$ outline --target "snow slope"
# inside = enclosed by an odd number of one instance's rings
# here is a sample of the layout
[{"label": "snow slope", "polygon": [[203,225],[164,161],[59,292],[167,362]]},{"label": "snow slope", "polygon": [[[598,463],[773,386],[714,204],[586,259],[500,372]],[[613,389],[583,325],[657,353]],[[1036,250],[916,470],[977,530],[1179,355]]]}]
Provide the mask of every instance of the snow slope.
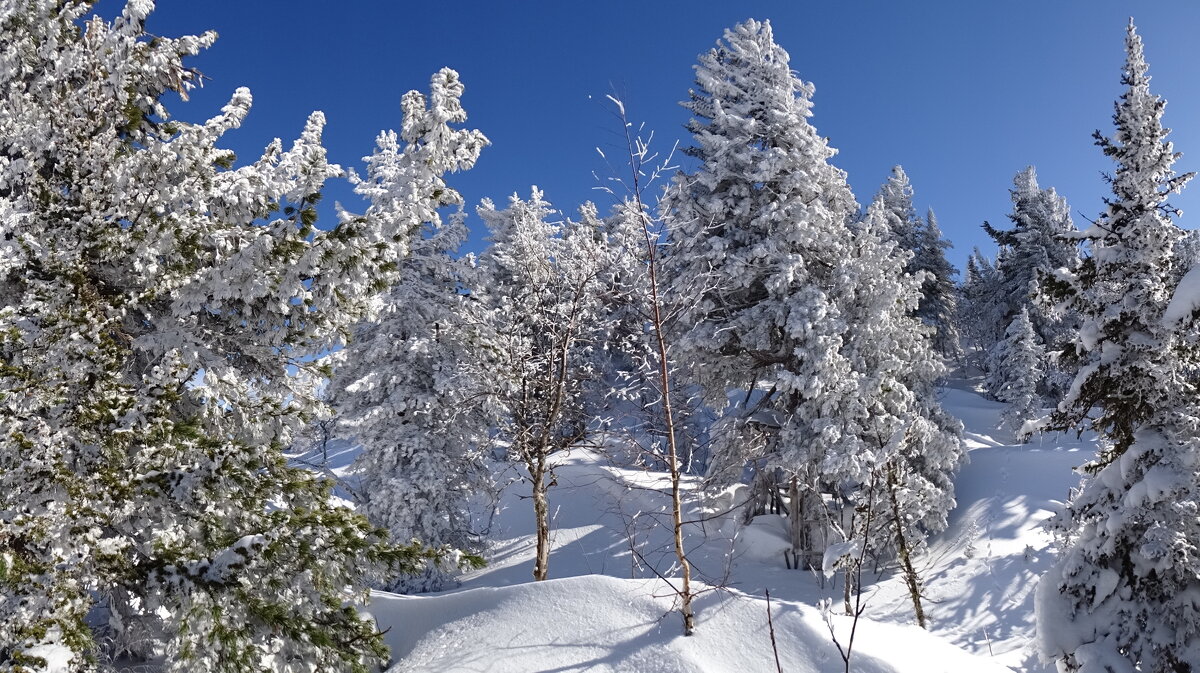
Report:
[{"label": "snow slope", "polygon": [[[1029,648],[1034,642],[1033,598],[1038,579],[1049,567],[1054,553],[1042,524],[1080,482],[1073,468],[1091,459],[1096,449],[1089,435],[1077,440],[1073,434],[1035,435],[1028,445],[1013,444],[1012,435],[999,429],[1002,404],[986,400],[960,380],[942,391],[944,406],[964,422],[971,461],[955,479],[958,505],[951,515],[948,531],[932,541],[922,567],[931,632],[967,650],[1027,673],[1053,673],[1054,666],[1042,664]],[[880,619],[904,621],[912,614],[906,589],[897,577],[879,583],[869,614]]]},{"label": "snow slope", "polygon": [[[389,634],[393,651],[405,657],[390,673],[439,671],[509,673],[565,671],[684,673],[715,673],[775,670],[765,600],[732,591],[706,593],[697,601],[698,629],[692,637],[682,637],[679,616],[671,612],[672,598],[660,580],[628,580],[595,574],[531,584],[474,589],[438,596],[412,597],[378,594],[372,606],[379,621],[405,626]],[[851,659],[854,672],[997,673],[1009,670],[971,655],[915,627],[863,621],[860,625]],[[771,609],[782,669],[791,673],[823,673],[845,670],[819,609],[794,602],[772,601]],[[849,618],[834,618],[841,639],[848,637]]]},{"label": "snow slope", "polygon": [[[519,483],[507,490],[493,523],[494,546],[489,567],[467,575],[458,591],[413,597],[376,593],[372,611],[389,632],[398,671],[744,671],[775,670],[766,625],[765,589],[770,591],[781,660],[785,671],[843,671],[844,665],[817,605],[828,599],[838,610],[842,594],[841,580],[783,568],[781,551],[787,536],[778,517],[758,517],[752,526],[738,526],[735,513],[719,515],[739,502],[737,493],[707,510],[693,509],[687,535],[696,575],[711,589],[697,601],[698,631],[693,638],[683,638],[669,588],[655,574],[676,575],[666,522],[670,519],[663,474],[613,466],[596,453],[576,452],[557,471],[557,484],[550,492],[555,531],[549,568],[552,582],[531,584],[534,545],[532,507]],[[866,612],[856,637],[853,671],[1012,671],[1050,673],[1027,648],[1033,641],[1032,591],[1053,554],[1041,523],[1079,481],[1072,469],[1095,451],[1090,441],[1062,435],[1041,436],[1026,445],[1015,445],[1010,434],[999,429],[1002,405],[982,399],[966,382],[957,381],[942,391],[942,404],[964,422],[971,461],[957,477],[957,505],[946,533],[934,539],[920,561],[931,631],[913,627],[909,597],[900,578],[886,574],[867,578]],[[844,644],[849,619],[833,616]]]}]

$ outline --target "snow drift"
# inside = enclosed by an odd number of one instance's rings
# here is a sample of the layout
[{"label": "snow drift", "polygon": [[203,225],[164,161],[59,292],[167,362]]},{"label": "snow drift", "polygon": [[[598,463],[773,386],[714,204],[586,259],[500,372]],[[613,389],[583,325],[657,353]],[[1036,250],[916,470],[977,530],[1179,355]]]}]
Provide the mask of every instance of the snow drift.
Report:
[{"label": "snow drift", "polygon": [[[372,608],[381,625],[396,625],[387,635],[397,663],[389,673],[452,672],[528,673],[535,671],[710,673],[775,670],[765,600],[736,591],[707,591],[696,603],[698,624],[695,636],[682,637],[680,616],[672,611],[673,595],[663,581],[589,575],[536,583],[426,596],[375,595]],[[878,623],[864,619],[859,622],[851,666],[856,673],[995,673],[1012,670],[965,652],[916,627]],[[771,610],[782,669],[791,673],[835,673],[845,668],[819,609],[791,601],[771,601]],[[848,638],[851,619],[835,615],[832,620],[843,644]]]}]

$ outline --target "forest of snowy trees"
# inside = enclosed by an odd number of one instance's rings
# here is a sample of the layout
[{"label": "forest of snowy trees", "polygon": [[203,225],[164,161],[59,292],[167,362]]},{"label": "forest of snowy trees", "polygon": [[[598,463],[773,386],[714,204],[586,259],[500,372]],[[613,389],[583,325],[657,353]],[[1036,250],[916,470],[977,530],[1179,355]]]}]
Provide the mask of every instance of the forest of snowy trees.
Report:
[{"label": "forest of snowy trees", "polygon": [[[460,573],[489,562],[488,515],[502,489],[522,489],[537,530],[534,581],[555,575],[549,552],[557,464],[570,451],[603,451],[609,460],[664,474],[673,499],[674,564],[662,572],[692,633],[690,561],[681,537],[683,498],[719,501],[744,522],[769,510],[786,517],[790,545],[780,567],[843,573],[847,613],[865,566],[895,570],[908,588],[914,622],[926,626],[921,557],[955,506],[954,477],[967,459],[962,423],[940,406],[938,388],[950,376],[979,377],[987,394],[1006,405],[1005,428],[1021,439],[1052,430],[1097,431],[1102,447],[1052,526],[1060,556],[1037,590],[1038,648],[1063,671],[1200,672],[1200,331],[1200,259],[1168,201],[1193,175],[1180,174],[1132,21],[1112,132],[1096,132],[1096,145],[1114,162],[1101,215],[1077,229],[1064,197],[1040,184],[1033,166],[1015,174],[1009,227],[983,225],[997,249],[972,253],[960,281],[935,212],[918,213],[909,176],[897,165],[864,205],[852,191],[831,144],[811,123],[815,86],[799,78],[767,21],[745,20],[700,56],[681,116],[689,134],[678,170],[631,135],[613,207],[586,203],[560,211],[538,187],[523,186],[505,203],[465,204],[452,175],[472,168],[490,140],[465,126],[464,83],[448,68],[403,97],[399,131],[383,131],[360,173],[329,163],[322,142],[323,114],[314,112],[298,138],[245,162],[218,146],[251,112],[251,92],[241,88],[206,123],[177,122],[165,105],[198,82],[186,60],[214,43],[215,34],[166,39],[144,32],[152,2],[130,0],[116,19],[89,18],[85,1],[0,1],[0,672],[106,671],[150,663],[166,671],[371,671],[389,660],[382,636],[366,607],[371,588],[410,593],[451,589]],[[294,457],[331,442],[358,450],[352,469],[337,478]],[[363,203],[319,222],[317,205],[328,181],[348,180]],[[488,245],[479,255],[461,253],[469,227],[487,227]],[[694,477],[703,487],[683,494],[682,478]]]}]

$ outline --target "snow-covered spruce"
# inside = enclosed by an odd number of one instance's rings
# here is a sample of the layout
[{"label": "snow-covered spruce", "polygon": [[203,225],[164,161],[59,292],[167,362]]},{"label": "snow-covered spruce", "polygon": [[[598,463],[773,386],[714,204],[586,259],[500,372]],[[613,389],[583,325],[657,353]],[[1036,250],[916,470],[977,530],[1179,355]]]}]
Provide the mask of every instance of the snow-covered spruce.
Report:
[{"label": "snow-covered spruce", "polygon": [[1020,441],[1028,440],[1028,435],[1022,429],[1025,423],[1034,419],[1038,416],[1042,406],[1042,399],[1038,391],[1038,383],[1044,378],[1045,350],[1035,331],[1027,308],[1023,308],[1008,326],[1004,340],[994,346],[988,360],[988,374],[984,384],[999,401],[1006,403],[1007,407],[1003,415],[1004,425],[1015,433]]},{"label": "snow-covered spruce", "polygon": [[[459,285],[469,260],[450,257],[467,235],[462,216],[452,216],[447,224],[428,223],[426,236],[414,243],[410,256],[402,262],[400,283],[384,297],[379,321],[360,324],[350,345],[338,354],[339,364],[329,386],[329,403],[336,415],[336,434],[362,448],[351,469],[362,511],[375,524],[386,527],[394,540],[417,540],[430,547],[446,547],[476,555],[482,553],[481,525],[471,514],[493,489],[485,458],[491,417],[488,407],[471,398],[477,387],[467,366],[473,346]],[[413,592],[441,590],[451,581],[456,569],[432,564],[418,574],[390,578],[382,585],[390,591]]]},{"label": "snow-covered spruce", "polygon": [[[337,416],[335,433],[363,447],[353,469],[363,501],[360,509],[376,524],[387,528],[395,541],[417,540],[430,547],[449,547],[476,555],[482,547],[470,515],[470,494],[489,491],[481,452],[489,425],[485,406],[462,404],[472,389],[463,366],[470,346],[459,287],[469,263],[451,258],[467,234],[461,210],[443,223],[440,208],[463,205],[460,194],[445,183],[444,173],[472,167],[487,140],[478,131],[452,130],[453,136],[442,143],[428,143],[421,132],[466,119],[453,82],[435,79],[430,102],[414,91],[401,102],[406,118],[404,138],[392,132],[381,133],[363,179],[355,177],[355,191],[369,201],[366,218],[389,218],[394,228],[409,234],[413,250],[400,264],[398,284],[379,301],[379,318],[359,325],[348,348],[334,356],[339,364],[329,386],[329,401]],[[391,578],[385,583],[392,590],[415,591],[440,589],[454,570],[431,565],[418,573]],[[460,148],[457,153],[445,153],[446,146]]]},{"label": "snow-covered spruce", "polygon": [[969,256],[962,284],[959,288],[957,311],[957,320],[964,350],[966,366],[986,371],[986,357],[992,347],[1003,338],[1003,330],[1007,324],[1002,319],[1006,308],[998,301],[1000,276],[994,263],[976,247]]},{"label": "snow-covered spruce", "polygon": [[[1011,192],[1013,209],[1009,217],[1013,224],[1011,230],[999,230],[984,222],[984,229],[999,247],[994,283],[985,302],[991,306],[975,314],[975,319],[998,321],[985,329],[999,338],[1022,310],[1027,310],[1038,341],[1044,345],[1046,353],[1040,368],[1044,377],[1034,382],[1039,393],[1055,398],[1061,397],[1069,385],[1070,375],[1060,370],[1057,355],[1076,326],[1072,316],[1045,303],[1033,301],[1040,283],[1061,269],[1073,270],[1079,262],[1078,246],[1069,238],[1074,229],[1066,200],[1052,188],[1039,189],[1035,169],[1031,166],[1016,174]],[[998,390],[987,383],[990,394],[1001,400]],[[983,345],[989,352],[996,343]]]},{"label": "snow-covered spruce", "polygon": [[[843,172],[828,162],[835,152],[810,123],[812,86],[797,79],[790,69],[788,53],[774,42],[770,23],[750,20],[729,30],[715,48],[700,56],[692,98],[684,104],[694,116],[689,125],[695,145],[685,150],[701,162],[695,173],[678,176],[663,203],[671,223],[665,266],[679,307],[675,340],[683,376],[701,387],[708,404],[725,415],[713,432],[710,474],[715,482],[739,479],[745,462],[753,461],[762,475],[780,468],[806,501],[821,504],[816,494],[821,456],[838,437],[832,430],[840,398],[855,386],[849,364],[840,351],[847,326],[829,290],[849,252],[851,233],[847,225],[858,209]],[[810,535],[795,530],[796,555],[818,560],[825,542],[803,543]],[[737,403],[730,403],[730,391],[737,391]]]},{"label": "snow-covered spruce", "polygon": [[911,253],[904,271],[914,275],[923,272],[927,274],[921,288],[922,292],[921,301],[914,311],[924,323],[934,328],[932,339],[935,351],[952,361],[962,354],[957,324],[956,305],[958,293],[952,277],[958,273],[946,259],[944,251],[952,245],[943,238],[932,208],[924,219],[917,216],[913,201],[913,187],[904,169],[897,165],[876,196],[881,205],[881,215],[885,218],[898,247]]},{"label": "snow-covered spruce", "polygon": [[[838,302],[849,325],[842,350],[855,374],[856,391],[841,400],[837,417],[839,440],[823,458],[820,473],[837,501],[845,503],[842,522],[848,537],[866,545],[867,554],[881,562],[897,561],[910,592],[918,625],[926,626],[915,557],[924,549],[926,536],[943,531],[954,502],[952,477],[964,461],[960,424],[939,408],[933,384],[947,372],[941,357],[935,352],[931,338],[935,330],[915,315],[927,274],[904,271],[912,253],[900,249],[889,220],[892,211],[878,195],[856,227],[850,256],[843,267]],[[871,510],[870,525],[862,513]]]},{"label": "snow-covered spruce", "polygon": [[[677,341],[681,364],[722,417],[713,429],[709,483],[718,486],[740,478],[747,463],[755,469],[759,487],[781,472],[787,484],[794,567],[819,564],[831,530],[824,500],[828,494],[849,512],[865,498],[883,498],[868,485],[891,483],[897,496],[892,527],[870,531],[875,554],[916,552],[926,532],[942,528],[953,499],[949,476],[961,460],[956,423],[945,417],[932,401],[932,381],[944,372],[940,357],[931,350],[930,338],[936,327],[922,325],[918,309],[927,273],[908,274],[905,269],[913,254],[898,248],[893,221],[908,220],[903,205],[889,208],[884,190],[866,222],[852,229],[858,210],[843,173],[828,162],[834,152],[809,123],[812,88],[792,75],[786,52],[773,42],[769,24],[750,21],[728,31],[717,48],[701,57],[691,103],[695,146],[688,151],[702,161],[697,173],[680,176],[664,202],[671,222],[668,259],[682,326]],[[898,202],[910,197],[910,190],[897,182]],[[847,535],[862,534],[847,520]]]},{"label": "snow-covered spruce", "polygon": [[[379,565],[413,566],[423,553],[419,547],[393,547],[364,517],[330,502],[328,483],[285,462],[282,449],[318,410],[323,367],[311,357],[334,347],[393,274],[416,232],[388,209],[344,220],[328,232],[315,230],[315,204],[325,181],[342,171],[328,162],[320,139],[324,118],[315,112],[289,150],[275,140],[258,160],[235,169],[233,155],[215,144],[249,114],[251,93],[239,88],[219,114],[201,125],[172,120],[160,99],[171,90],[185,95],[197,76],[180,61],[213,43],[215,34],[174,39],[148,36],[142,28],[153,2],[131,1],[116,20],[79,22],[89,3],[33,0],[0,8],[4,47],[0,54],[0,349],[0,670],[90,671],[115,655],[158,660],[167,671],[366,671],[387,654],[373,621],[362,612],[366,574]],[[474,134],[461,135],[446,125],[461,120],[459,80],[448,69],[435,76],[432,109],[418,96],[406,97],[405,138],[433,158],[428,175],[473,154]],[[392,205],[402,210],[430,194],[411,188]]]},{"label": "snow-covered spruce", "polygon": [[1078,362],[1078,375],[1053,419],[1056,428],[1093,428],[1103,443],[1079,490],[1053,522],[1062,552],[1056,564],[1039,585],[1037,607],[1039,647],[1044,657],[1058,661],[1059,670],[1173,673],[1190,670],[1200,659],[1200,562],[1195,543],[1200,539],[1200,432],[1194,379],[1187,375],[1195,363],[1195,351],[1183,337],[1195,327],[1195,310],[1164,320],[1179,274],[1173,252],[1182,233],[1171,220],[1166,198],[1183,187],[1193,174],[1176,175],[1171,167],[1178,158],[1161,123],[1165,102],[1150,92],[1142,41],[1130,22],[1122,82],[1127,88],[1115,107],[1116,132],[1111,138],[1096,134],[1098,143],[1117,164],[1110,181],[1114,193],[1096,224],[1078,236],[1091,247],[1076,274],[1062,274],[1050,289],[1080,315],[1081,328],[1066,353]]}]

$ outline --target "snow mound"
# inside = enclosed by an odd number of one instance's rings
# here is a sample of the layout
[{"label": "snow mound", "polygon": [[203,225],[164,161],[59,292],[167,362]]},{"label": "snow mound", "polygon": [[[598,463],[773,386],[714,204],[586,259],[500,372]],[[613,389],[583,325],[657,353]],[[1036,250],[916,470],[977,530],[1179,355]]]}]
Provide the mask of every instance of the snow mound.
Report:
[{"label": "snow mound", "polygon": [[[389,673],[509,672],[558,671],[689,673],[715,673],[775,670],[764,599],[733,591],[714,591],[702,585],[705,593],[696,600],[697,630],[693,637],[682,637],[680,616],[672,611],[674,596],[663,581],[589,575],[543,582],[422,596],[375,593],[371,609],[386,634],[397,663]],[[916,627],[873,622],[860,620],[852,656],[852,670],[863,673],[1012,673],[1009,669],[965,652]],[[820,610],[797,602],[772,600],[771,609],[782,668],[790,673],[835,673],[845,669]],[[848,639],[851,619],[837,615],[832,619],[843,643]]]}]

